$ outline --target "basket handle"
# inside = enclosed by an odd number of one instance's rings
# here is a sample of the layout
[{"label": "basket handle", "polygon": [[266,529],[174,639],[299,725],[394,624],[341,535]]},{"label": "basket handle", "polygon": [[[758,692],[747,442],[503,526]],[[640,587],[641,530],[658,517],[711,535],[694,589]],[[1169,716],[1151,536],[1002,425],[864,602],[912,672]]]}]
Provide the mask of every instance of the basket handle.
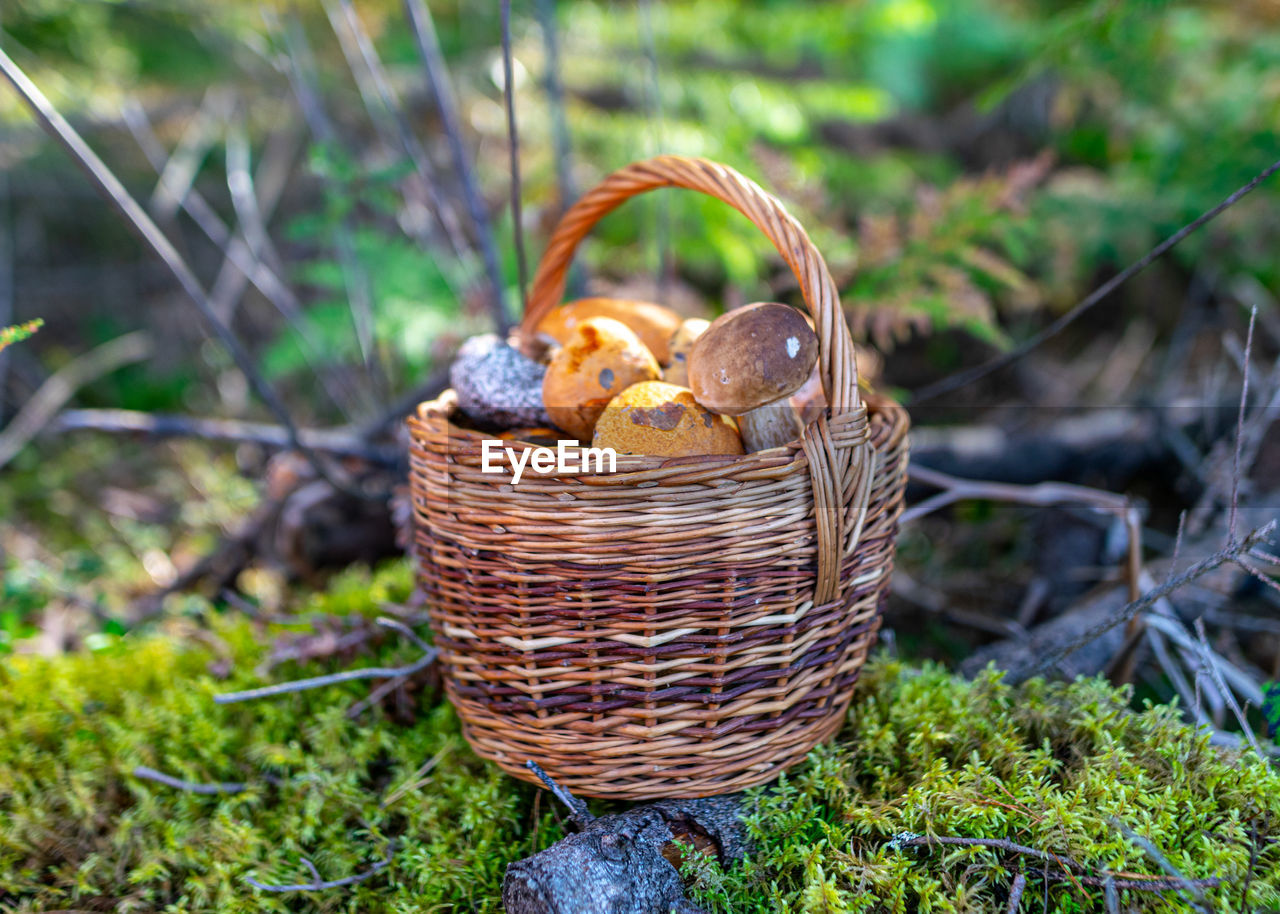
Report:
[{"label": "basket handle", "polygon": [[561,301],[569,267],[578,244],[602,217],[633,196],[661,187],[678,187],[706,193],[738,209],[769,238],[799,281],[804,301],[814,320],[819,343],[819,371],[830,409],[804,431],[801,441],[811,476],[817,537],[814,603],[825,604],[842,596],[842,562],[855,549],[865,520],[874,470],[874,454],[870,446],[866,407],[860,400],[854,348],[835,285],[824,260],[802,227],[775,197],[732,168],[701,158],[660,156],[616,170],[574,203],[563,215],[539,263],[519,331],[526,346],[532,347],[537,325]]},{"label": "basket handle", "polygon": [[532,340],[539,322],[561,302],[569,267],[578,244],[601,218],[632,197],[661,187],[678,187],[698,191],[721,200],[743,213],[769,238],[799,281],[803,298],[815,324],[819,345],[819,370],[827,400],[836,413],[860,406],[854,347],[833,280],[823,258],[799,223],[789,214],[777,198],[734,169],[706,159],[667,155],[640,161],[617,170],[576,201],[562,216],[538,265],[520,328],[522,338]]}]

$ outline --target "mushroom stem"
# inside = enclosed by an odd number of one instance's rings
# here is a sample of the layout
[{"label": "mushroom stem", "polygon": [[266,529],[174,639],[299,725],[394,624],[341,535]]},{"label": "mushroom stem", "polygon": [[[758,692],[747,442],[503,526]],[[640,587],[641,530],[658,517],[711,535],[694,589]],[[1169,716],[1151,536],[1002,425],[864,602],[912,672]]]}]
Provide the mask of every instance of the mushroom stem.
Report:
[{"label": "mushroom stem", "polygon": [[784,397],[776,402],[755,408],[738,417],[739,429],[746,452],[751,453],[784,446],[799,438],[803,428],[795,410]]}]

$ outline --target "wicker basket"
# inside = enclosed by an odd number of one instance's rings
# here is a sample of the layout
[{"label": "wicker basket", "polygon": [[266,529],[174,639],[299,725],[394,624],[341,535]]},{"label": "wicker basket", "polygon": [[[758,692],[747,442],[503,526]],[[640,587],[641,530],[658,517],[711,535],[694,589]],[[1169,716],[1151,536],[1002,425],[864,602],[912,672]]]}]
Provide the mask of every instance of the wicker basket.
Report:
[{"label": "wicker basket", "polygon": [[523,763],[533,758],[565,787],[585,795],[632,799],[709,796],[766,782],[838,730],[875,633],[888,587],[906,474],[906,411],[879,397],[860,397],[853,347],[833,282],[819,252],[778,200],[732,169],[706,160],[666,156],[633,164],[610,175],[565,213],[538,268],[521,328],[525,340],[561,296],[575,247],[599,219],[631,196],[665,186],[709,193],[737,208],[768,236],[797,277],[821,339],[820,371],[831,407],[791,446],[740,456],[673,459],[619,456],[615,474],[525,476],[513,487],[509,475],[480,473],[484,433],[464,428],[451,390],[409,419],[416,552],[448,691],[473,749],[517,777],[532,780]]}]

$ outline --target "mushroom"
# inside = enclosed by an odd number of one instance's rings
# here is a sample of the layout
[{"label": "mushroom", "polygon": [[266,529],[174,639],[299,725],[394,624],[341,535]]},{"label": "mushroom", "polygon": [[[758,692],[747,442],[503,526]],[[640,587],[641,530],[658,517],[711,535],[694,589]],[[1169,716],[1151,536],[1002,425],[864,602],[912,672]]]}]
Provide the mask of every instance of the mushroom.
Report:
[{"label": "mushroom", "polygon": [[737,418],[739,428],[745,450],[750,453],[782,447],[799,438],[804,428],[797,412],[787,400],[755,408]]},{"label": "mushroom", "polygon": [[614,397],[632,385],[642,381],[656,380],[661,374],[658,362],[636,333],[620,322],[606,317],[593,317],[583,320],[553,357],[547,368],[542,387],[542,396],[552,423],[581,441],[589,440],[599,416]]},{"label": "mushroom", "polygon": [[592,317],[608,317],[623,323],[636,333],[662,365],[669,362],[668,342],[681,324],[682,318],[670,309],[656,303],[598,297],[592,297],[566,303],[547,314],[539,323],[536,329],[539,334],[545,334],[561,344],[567,343],[581,322]]},{"label": "mushroom", "polygon": [[716,319],[695,342],[688,358],[690,388],[698,402],[714,412],[737,416],[787,396],[804,384],[817,360],[818,339],[800,312],[780,303],[755,303],[727,313]]},{"label": "mushroom", "polygon": [[552,424],[543,406],[542,387],[545,368],[493,334],[485,334],[470,338],[460,347],[450,369],[450,384],[456,392],[459,406],[473,421],[503,428],[514,426],[543,426]]},{"label": "mushroom", "polygon": [[674,385],[685,387],[689,384],[687,362],[688,354],[697,338],[710,326],[710,322],[701,318],[689,318],[682,322],[668,342],[668,357],[663,372],[663,380]]},{"label": "mushroom", "polygon": [[828,406],[821,378],[816,364],[804,384],[789,396],[788,401],[795,412],[802,426],[806,426],[816,420]]},{"label": "mushroom", "polygon": [[650,381],[630,386],[611,401],[596,423],[592,446],[599,448],[609,447],[618,453],[660,456],[734,455],[743,453],[743,446],[734,420],[711,412],[697,402],[690,390],[664,382]]}]

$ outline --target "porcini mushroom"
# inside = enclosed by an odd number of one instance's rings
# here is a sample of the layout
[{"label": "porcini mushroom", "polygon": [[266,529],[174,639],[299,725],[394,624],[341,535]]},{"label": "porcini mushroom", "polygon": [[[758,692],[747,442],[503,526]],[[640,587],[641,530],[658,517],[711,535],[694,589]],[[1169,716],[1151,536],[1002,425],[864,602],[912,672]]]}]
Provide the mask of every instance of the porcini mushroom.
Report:
[{"label": "porcini mushroom", "polygon": [[818,340],[802,314],[786,305],[766,302],[752,304],[727,313],[716,319],[694,343],[688,358],[690,388],[698,402],[716,413],[738,416],[787,396],[802,386],[808,378],[818,357]]},{"label": "porcini mushroom", "polygon": [[737,418],[738,424],[745,451],[750,453],[782,447],[799,438],[804,428],[796,411],[787,399],[753,409]]},{"label": "porcini mushroom", "polygon": [[568,432],[580,441],[590,440],[597,418],[614,397],[635,383],[657,379],[661,375],[658,362],[636,333],[620,322],[606,317],[592,317],[583,320],[553,357],[543,378],[542,397],[552,423]]}]

